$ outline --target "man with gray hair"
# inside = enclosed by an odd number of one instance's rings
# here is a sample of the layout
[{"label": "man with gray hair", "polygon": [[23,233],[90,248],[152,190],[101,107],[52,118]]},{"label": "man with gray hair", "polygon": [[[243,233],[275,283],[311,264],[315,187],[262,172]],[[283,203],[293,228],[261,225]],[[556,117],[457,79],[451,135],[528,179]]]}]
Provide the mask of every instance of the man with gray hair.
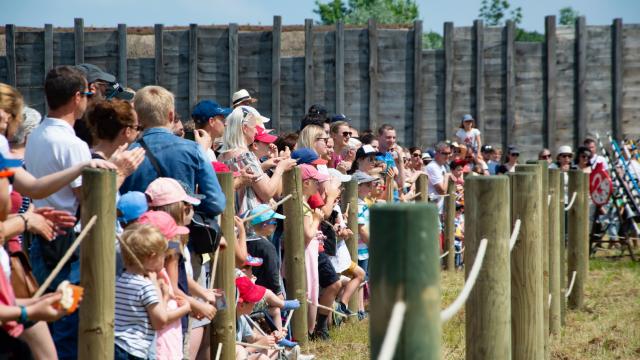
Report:
[{"label": "man with gray hair", "polygon": [[23,159],[28,135],[40,124],[42,117],[38,111],[30,107],[25,106],[23,113],[23,120],[14,134],[8,139],[12,155],[16,158]]},{"label": "man with gray hair", "polygon": [[441,195],[447,194],[447,189],[450,177],[449,171],[446,166],[452,153],[450,146],[444,142],[439,142],[435,148],[436,152],[434,160],[426,166],[426,171],[429,179],[428,188],[429,198],[433,200],[437,200],[439,212],[442,213],[444,201]]}]

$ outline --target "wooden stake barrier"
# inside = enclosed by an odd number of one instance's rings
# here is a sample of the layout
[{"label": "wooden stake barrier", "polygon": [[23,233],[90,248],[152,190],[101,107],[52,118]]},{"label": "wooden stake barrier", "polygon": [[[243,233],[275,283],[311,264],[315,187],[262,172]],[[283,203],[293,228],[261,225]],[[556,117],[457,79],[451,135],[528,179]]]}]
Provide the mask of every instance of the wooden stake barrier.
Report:
[{"label": "wooden stake barrier", "polygon": [[[483,266],[465,307],[466,343],[466,359],[480,359],[503,360],[511,359],[511,308],[509,239],[511,234],[510,226],[509,195],[509,178],[505,176],[470,176],[465,181],[465,212],[466,216],[465,243],[465,263],[473,264],[477,255],[481,239],[486,238],[488,242]],[[465,267],[466,276],[469,276],[470,267]]]},{"label": "wooden stake barrier", "polygon": [[541,265],[542,245],[540,241],[542,230],[541,219],[544,206],[541,206],[541,185],[537,174],[533,172],[516,172],[509,175],[511,183],[511,219],[521,219],[519,238],[511,252],[511,323],[513,356],[513,360],[526,359],[542,359],[544,355],[544,331],[543,304],[540,300],[543,292],[543,277]]},{"label": "wooden stake barrier", "polygon": [[86,168],[82,173],[83,184],[82,189],[82,201],[81,220],[83,225],[87,226],[91,219],[96,222],[87,234],[87,239],[80,245],[80,284],[84,289],[83,301],[79,311],[78,346],[78,359],[112,359],[114,352],[115,295],[115,248],[114,244],[116,215],[116,173],[112,171]]},{"label": "wooden stake barrier", "polygon": [[[359,237],[358,232],[357,214],[358,186],[356,180],[352,180],[344,185],[344,190],[341,196],[342,202],[342,210],[347,214],[347,226],[353,234],[345,241],[350,254],[351,260],[357,264],[358,260],[358,241]],[[356,312],[358,308],[358,295],[356,291],[350,299],[348,306],[350,310]]]},{"label": "wooden stake barrier", "polygon": [[[210,325],[210,344],[222,344],[222,348],[220,358],[224,360],[235,360],[236,316],[236,309],[235,296],[236,292],[235,283],[235,245],[236,241],[234,224],[235,208],[235,200],[233,184],[233,177],[232,173],[227,172],[225,173],[217,173],[218,180],[226,199],[226,206],[221,217],[221,229],[227,242],[227,247],[223,250],[218,249],[219,254],[218,257],[217,267],[214,271],[216,276],[211,280],[216,284],[217,288],[224,290],[226,298],[227,306],[226,310],[219,310]],[[211,358],[216,358],[218,350],[215,346],[210,346]]]},{"label": "wooden stake barrier", "polygon": [[574,287],[568,299],[569,307],[573,309],[581,309],[584,304],[584,293],[588,269],[589,243],[589,212],[588,175],[579,170],[571,170],[569,173],[569,193],[576,192],[576,199],[568,214],[568,272],[569,276],[574,270],[577,273]]},{"label": "wooden stake barrier", "polygon": [[371,284],[370,321],[370,333],[371,359],[378,359],[395,303],[399,300],[404,301],[407,306],[399,342],[395,352],[395,359],[435,359],[440,358],[441,327],[440,322],[440,304],[438,246],[438,210],[435,204],[417,203],[419,204],[395,204],[375,205],[371,210],[370,280]]},{"label": "wooden stake barrier", "polygon": [[443,199],[444,203],[444,251],[448,253],[445,259],[445,269],[449,271],[455,271],[455,246],[454,242],[455,236],[455,199],[456,201],[455,192],[455,185],[453,182],[449,182],[447,189],[447,196]]},{"label": "wooden stake barrier", "polygon": [[422,174],[420,175],[419,175],[416,181],[416,194],[420,194],[419,195],[415,197],[415,201],[418,202],[427,202],[428,200],[428,178],[426,174]]},{"label": "wooden stake barrier", "polygon": [[565,184],[569,183],[564,180],[569,178],[565,172],[561,172],[559,181],[560,193],[557,199],[560,213],[559,220],[559,230],[558,228],[560,243],[560,286],[562,295],[560,298],[560,308],[561,326],[565,326],[565,318],[567,303],[566,295],[567,282],[566,243],[566,225],[567,213],[565,210]]},{"label": "wooden stake barrier", "polygon": [[560,229],[560,217],[564,217],[564,209],[560,207],[560,204],[557,198],[563,194],[560,187],[560,178],[562,175],[559,169],[549,169],[549,193],[551,197],[548,208],[549,228],[549,264],[550,278],[549,283],[551,299],[549,314],[549,332],[554,335],[560,333],[561,323],[561,277],[560,267],[561,257],[561,241],[559,229]]}]

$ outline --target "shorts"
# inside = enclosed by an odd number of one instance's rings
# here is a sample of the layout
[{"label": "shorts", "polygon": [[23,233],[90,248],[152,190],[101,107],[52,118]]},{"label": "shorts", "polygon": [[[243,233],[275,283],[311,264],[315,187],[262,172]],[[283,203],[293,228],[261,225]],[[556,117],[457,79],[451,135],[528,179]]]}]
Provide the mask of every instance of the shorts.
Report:
[{"label": "shorts", "polygon": [[354,278],[356,275],[355,276],[355,271],[358,265],[354,262],[352,261],[348,269],[344,270],[341,274],[350,278]]},{"label": "shorts", "polygon": [[364,260],[358,260],[358,266],[360,266],[365,272],[365,281],[368,281],[368,266],[369,260],[368,258]]},{"label": "shorts", "polygon": [[336,282],[339,281],[340,277],[336,272],[327,254],[323,252],[318,254],[318,263],[319,283],[321,288],[325,288],[330,286]]}]

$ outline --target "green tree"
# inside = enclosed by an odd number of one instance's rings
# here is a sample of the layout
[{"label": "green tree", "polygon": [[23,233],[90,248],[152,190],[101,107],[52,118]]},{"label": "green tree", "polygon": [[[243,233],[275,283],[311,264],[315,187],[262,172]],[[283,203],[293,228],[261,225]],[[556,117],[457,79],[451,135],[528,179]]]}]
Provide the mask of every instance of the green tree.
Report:
[{"label": "green tree", "polygon": [[507,20],[512,20],[516,25],[522,22],[522,11],[521,6],[510,10],[511,6],[508,0],[482,0],[481,7],[479,13],[479,18],[483,20],[486,25],[491,26],[503,26]]},{"label": "green tree", "polygon": [[404,24],[411,23],[419,17],[419,12],[415,0],[347,0],[347,4],[342,0],[332,0],[327,3],[322,3],[318,0],[316,0],[317,8],[313,11],[320,16],[320,23],[327,25],[336,23],[338,20],[342,20],[345,24],[355,24],[362,25],[367,23],[370,18],[375,19],[378,23],[389,24]]},{"label": "green tree", "polygon": [[569,6],[570,7],[565,7],[560,9],[559,12],[559,24],[562,25],[568,26],[569,25],[574,25],[576,20],[580,15],[576,10]]},{"label": "green tree", "polygon": [[443,36],[436,32],[430,31],[422,34],[422,40],[423,48],[426,49],[439,49],[443,48]]}]

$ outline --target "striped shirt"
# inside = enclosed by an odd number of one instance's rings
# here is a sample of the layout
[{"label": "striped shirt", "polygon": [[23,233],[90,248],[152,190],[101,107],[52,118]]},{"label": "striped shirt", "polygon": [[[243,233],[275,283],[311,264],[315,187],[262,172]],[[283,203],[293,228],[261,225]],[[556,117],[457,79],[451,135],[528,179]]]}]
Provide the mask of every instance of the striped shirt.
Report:
[{"label": "striped shirt", "polygon": [[156,332],[151,325],[148,313],[146,307],[159,302],[159,297],[153,284],[150,280],[141,275],[129,273],[125,271],[116,279],[115,318],[115,344],[131,355],[142,358],[147,358],[149,349],[155,336]]}]

